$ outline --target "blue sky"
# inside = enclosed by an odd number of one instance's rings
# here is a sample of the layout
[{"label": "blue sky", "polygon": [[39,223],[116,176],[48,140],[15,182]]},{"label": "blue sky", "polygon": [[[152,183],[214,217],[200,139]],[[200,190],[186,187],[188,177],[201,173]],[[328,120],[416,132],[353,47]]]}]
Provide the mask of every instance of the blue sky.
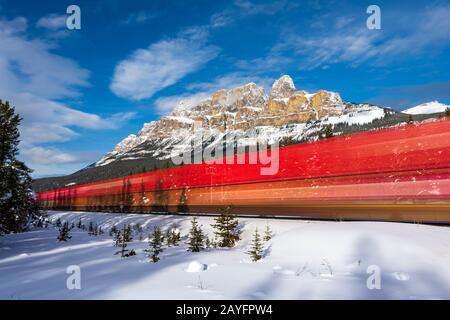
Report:
[{"label": "blue sky", "polygon": [[[71,173],[95,161],[126,136],[139,130],[145,122],[155,120],[172,109],[180,99],[196,101],[221,88],[229,88],[252,81],[268,89],[275,79],[284,74],[291,75],[298,89],[313,91],[320,89],[338,91],[345,101],[370,102],[399,109],[434,100],[450,104],[450,1],[444,1],[308,1],[277,0],[273,1],[240,0],[144,1],[10,1],[0,0],[0,98],[11,101],[23,118],[21,156],[35,172],[35,177]],[[66,9],[71,3],[81,7],[81,30],[68,30],[65,25]],[[370,30],[366,28],[367,6],[375,4],[381,8],[381,30]]]}]

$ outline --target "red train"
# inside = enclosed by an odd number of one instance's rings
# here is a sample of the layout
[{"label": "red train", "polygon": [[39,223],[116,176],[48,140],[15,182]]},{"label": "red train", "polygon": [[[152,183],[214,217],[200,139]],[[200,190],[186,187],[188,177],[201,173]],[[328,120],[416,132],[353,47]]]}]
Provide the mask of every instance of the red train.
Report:
[{"label": "red train", "polygon": [[251,153],[234,156],[229,162],[234,164],[212,164],[204,163],[187,165],[87,184],[72,186],[39,193],[38,199],[43,207],[58,209],[87,210],[125,212],[165,212],[216,213],[219,208],[232,204],[236,213],[244,215],[291,216],[307,218],[373,220],[414,221],[438,223],[450,223],[450,119],[441,119],[391,128],[364,132],[279,148],[279,171],[273,175],[261,175],[261,168],[268,165],[247,163]]}]

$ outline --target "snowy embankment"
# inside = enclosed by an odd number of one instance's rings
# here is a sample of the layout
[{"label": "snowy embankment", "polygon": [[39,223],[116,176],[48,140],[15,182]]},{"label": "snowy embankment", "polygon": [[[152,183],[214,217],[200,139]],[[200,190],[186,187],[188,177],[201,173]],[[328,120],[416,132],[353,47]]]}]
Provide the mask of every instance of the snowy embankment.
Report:
[{"label": "snowy embankment", "polygon": [[[46,229],[35,229],[28,232],[0,237],[0,299],[327,299],[331,298],[342,299],[450,299],[450,231],[449,227],[377,222],[329,222],[240,218],[243,231],[241,240],[234,249],[208,249],[199,253],[186,252],[186,238],[190,225],[190,217],[159,215],[125,215],[106,213],[55,212],[50,214],[50,218],[77,223],[81,218],[86,225],[91,221],[98,223],[106,233],[99,236],[89,236],[87,232],[75,228],[71,232],[72,238],[66,242],[56,242],[58,231],[52,226]],[[158,263],[150,263],[144,250],[148,248],[147,239],[139,240],[137,233],[128,247],[137,251],[137,256],[122,258],[114,254],[117,249],[107,231],[113,225],[121,226],[125,224],[141,223],[146,236],[156,224],[164,230],[176,223],[182,234],[181,246],[166,248]],[[251,262],[247,252],[255,226],[262,232],[268,223],[276,235],[265,246],[265,258],[258,262]],[[81,289],[69,290],[66,286],[68,275],[65,270],[72,265],[79,266],[81,271]],[[381,272],[380,289],[368,290],[367,279],[373,274],[366,271],[377,267]],[[200,217],[199,221],[205,231],[212,236],[212,217]]]}]

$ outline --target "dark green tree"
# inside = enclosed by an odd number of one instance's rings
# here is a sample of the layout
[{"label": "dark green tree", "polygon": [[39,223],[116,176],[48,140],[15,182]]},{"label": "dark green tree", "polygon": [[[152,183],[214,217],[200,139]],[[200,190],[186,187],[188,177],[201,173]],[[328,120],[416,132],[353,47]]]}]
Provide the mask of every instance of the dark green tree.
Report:
[{"label": "dark green tree", "polygon": [[38,218],[40,214],[38,208],[31,186],[31,179],[30,175],[32,171],[22,162],[16,159],[18,152],[18,147],[20,140],[19,126],[22,120],[19,115],[15,113],[15,109],[6,102],[0,101],[0,204],[0,234],[22,231],[30,221]]},{"label": "dark green tree", "polygon": [[57,240],[61,242],[62,241],[66,241],[72,238],[71,237],[69,234],[69,233],[71,229],[68,222],[64,222],[64,223],[59,229],[59,234],[57,238]]},{"label": "dark green tree", "polygon": [[257,261],[263,258],[262,257],[263,248],[260,236],[257,228],[256,227],[252,242],[251,248],[248,252],[252,259],[252,261]]},{"label": "dark green tree", "polygon": [[120,247],[120,248],[121,249],[114,254],[119,254],[120,252],[121,257],[127,257],[136,255],[135,251],[126,249],[128,245],[128,243],[132,241],[131,226],[129,225],[125,225],[125,223],[122,230],[117,232],[116,234],[115,241],[115,246]]},{"label": "dark green tree", "polygon": [[445,115],[448,116],[450,116],[450,107],[447,107],[445,111]]},{"label": "dark green tree", "polygon": [[195,252],[199,252],[205,248],[205,237],[201,228],[198,224],[197,219],[194,217],[191,221],[191,228],[189,232],[188,251]]},{"label": "dark green tree", "polygon": [[118,231],[116,225],[113,225],[110,230],[109,235],[111,236],[116,235]]},{"label": "dark green tree", "polygon": [[167,229],[166,236],[166,240],[167,246],[177,246],[179,242],[181,239],[180,233],[176,225],[172,225],[171,228]]},{"label": "dark green tree", "polygon": [[94,223],[92,222],[93,221],[89,222],[88,230],[88,234],[90,235],[94,235],[95,231]]},{"label": "dark green tree", "polygon": [[150,240],[149,244],[150,248],[148,249],[150,261],[154,263],[158,262],[160,260],[159,255],[164,251],[163,246],[164,238],[161,231],[156,225],[151,235],[149,235]]},{"label": "dark green tree", "polygon": [[333,129],[332,125],[327,125],[321,130],[320,135],[320,139],[324,139],[333,137],[334,133],[333,134]]},{"label": "dark green tree", "polygon": [[268,241],[272,239],[273,235],[273,233],[269,225],[267,223],[266,228],[264,234],[264,241]]},{"label": "dark green tree", "polygon": [[233,212],[233,208],[231,206],[227,206],[227,207],[220,209],[220,214],[215,220],[215,224],[212,225],[215,230],[215,234],[217,238],[219,247],[228,247],[230,248],[235,246],[236,242],[240,240],[240,233],[242,233],[238,229],[239,222],[236,216]]}]

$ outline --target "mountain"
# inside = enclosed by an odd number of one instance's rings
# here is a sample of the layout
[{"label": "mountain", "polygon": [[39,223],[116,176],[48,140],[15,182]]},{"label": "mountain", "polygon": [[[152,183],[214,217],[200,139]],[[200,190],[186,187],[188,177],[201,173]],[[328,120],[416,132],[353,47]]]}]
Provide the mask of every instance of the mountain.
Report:
[{"label": "mountain", "polygon": [[427,114],[440,113],[445,112],[447,108],[450,108],[450,106],[448,105],[443,104],[437,101],[433,101],[431,102],[425,103],[402,111],[403,113],[415,115],[420,114]]},{"label": "mountain", "polygon": [[120,160],[139,159],[149,157],[160,159],[168,159],[175,155],[199,146],[195,144],[193,131],[200,132],[204,136],[203,148],[222,139],[225,134],[232,134],[248,143],[258,138],[270,142],[288,137],[295,141],[310,140],[317,139],[321,127],[330,124],[335,126],[339,124],[365,124],[384,117],[388,110],[368,104],[356,104],[343,102],[339,94],[323,90],[313,93],[297,90],[290,76],[284,76],[274,82],[271,92],[266,96],[263,88],[251,83],[229,90],[220,90],[214,93],[210,98],[190,106],[181,101],[173,112],[157,121],[146,123],[140,132],[136,135],[130,135],[119,143],[114,149],[99,160],[93,166],[101,166]]},{"label": "mountain", "polygon": [[[238,144],[250,145],[256,141],[279,142],[281,146],[290,143],[300,143],[317,140],[324,134],[325,128],[330,128],[334,135],[339,135],[391,126],[410,121],[411,116],[389,109],[365,103],[344,102],[338,93],[324,90],[311,93],[296,88],[291,77],[286,75],[275,81],[269,93],[254,83],[250,83],[228,90],[219,90],[206,100],[191,104],[181,101],[172,112],[159,120],[146,123],[138,133],[130,135],[116,145],[112,151],[104,155],[99,161],[73,174],[61,177],[39,179],[34,182],[35,191],[41,191],[72,184],[86,183],[174,166],[171,158],[186,151],[199,150],[220,145],[223,149],[227,144],[225,136],[231,134],[237,138]],[[436,117],[435,114],[413,115],[413,121]],[[203,142],[194,138],[199,134],[203,135]]]}]

